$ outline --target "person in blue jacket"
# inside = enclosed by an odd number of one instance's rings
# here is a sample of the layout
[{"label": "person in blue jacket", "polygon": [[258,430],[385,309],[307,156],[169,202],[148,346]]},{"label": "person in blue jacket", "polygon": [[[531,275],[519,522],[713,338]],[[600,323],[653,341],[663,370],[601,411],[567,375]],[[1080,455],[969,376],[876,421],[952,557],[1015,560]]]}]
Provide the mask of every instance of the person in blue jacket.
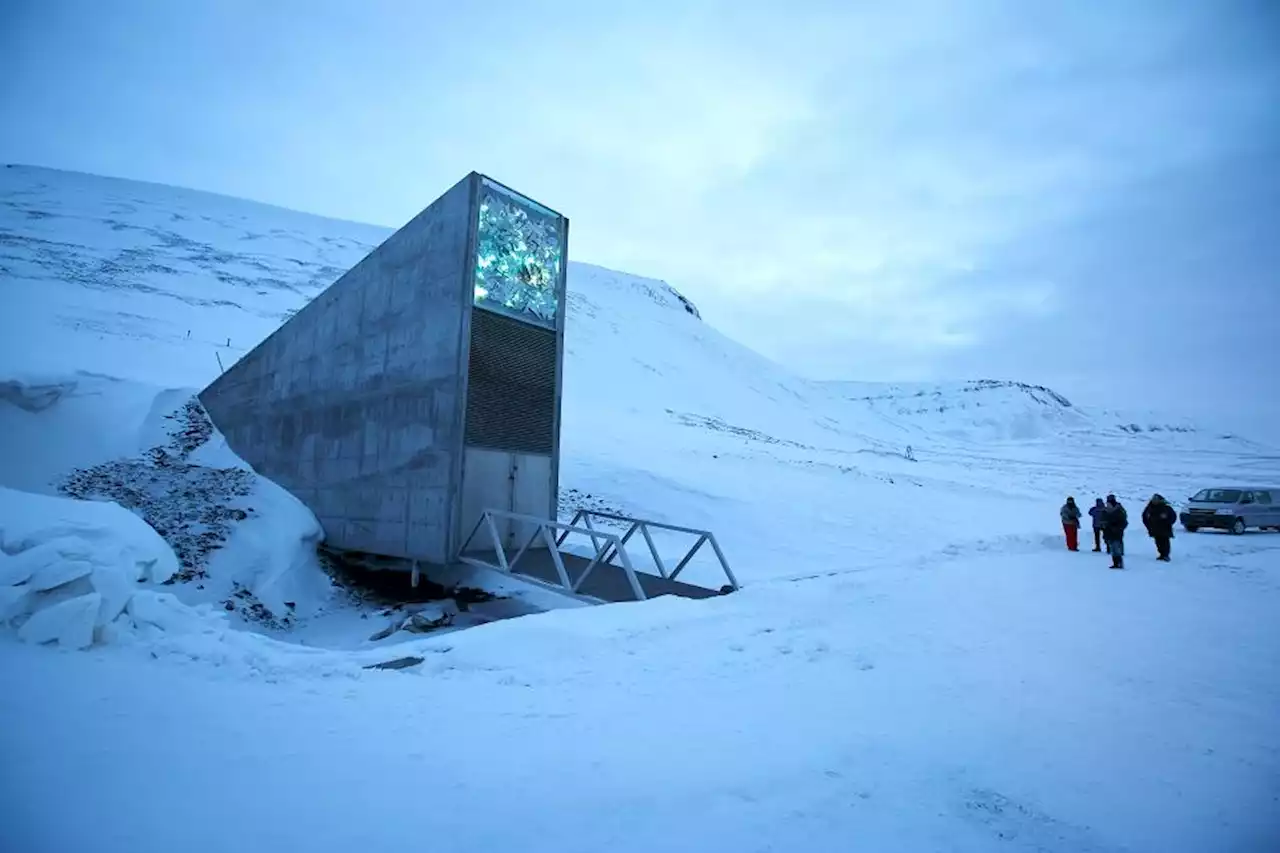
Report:
[{"label": "person in blue jacket", "polygon": [[1105,524],[1105,517],[1106,507],[1101,497],[1096,498],[1094,506],[1089,509],[1088,513],[1092,520],[1092,528],[1094,540],[1093,552],[1101,552],[1102,548],[1102,534]]}]

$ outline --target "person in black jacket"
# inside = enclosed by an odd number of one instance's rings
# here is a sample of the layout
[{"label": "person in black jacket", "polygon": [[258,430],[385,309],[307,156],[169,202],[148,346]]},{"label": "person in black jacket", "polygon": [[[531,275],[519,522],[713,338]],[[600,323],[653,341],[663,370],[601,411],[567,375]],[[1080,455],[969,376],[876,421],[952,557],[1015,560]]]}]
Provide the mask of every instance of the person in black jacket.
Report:
[{"label": "person in black jacket", "polygon": [[1158,553],[1158,561],[1170,562],[1171,541],[1177,516],[1174,510],[1161,495],[1157,493],[1151,499],[1143,511],[1142,519],[1149,535],[1155,542]]},{"label": "person in black jacket", "polygon": [[1113,558],[1111,569],[1123,569],[1124,545],[1123,540],[1124,532],[1127,527],[1127,512],[1117,500],[1114,494],[1109,494],[1106,499],[1103,532],[1103,538],[1107,547],[1107,551]]}]

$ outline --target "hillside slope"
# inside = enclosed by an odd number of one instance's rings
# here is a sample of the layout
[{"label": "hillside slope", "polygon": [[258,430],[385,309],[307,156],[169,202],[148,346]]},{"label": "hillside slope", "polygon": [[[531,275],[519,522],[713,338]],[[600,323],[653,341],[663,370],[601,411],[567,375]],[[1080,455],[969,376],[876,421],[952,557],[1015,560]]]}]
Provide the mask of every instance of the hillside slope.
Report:
[{"label": "hillside slope", "polygon": [[[994,519],[997,533],[1015,533],[1038,517],[1051,519],[1064,492],[1142,494],[1158,489],[1179,497],[1208,479],[1236,479],[1276,460],[1242,439],[1194,430],[1131,431],[1125,418],[1073,405],[1050,390],[1008,383],[916,386],[808,382],[715,331],[683,297],[664,283],[571,261],[569,275],[562,484],[568,498],[717,529],[747,581],[804,573],[792,565],[797,548],[837,569],[877,555],[887,543],[918,552],[921,542],[901,520],[914,514],[920,488],[936,488],[955,509],[944,514],[945,541],[969,539],[974,514]],[[0,171],[0,266],[8,309],[0,317],[0,380],[69,382],[64,415],[76,404],[89,420],[98,404],[112,423],[85,430],[102,452],[149,446],[133,434],[155,419],[150,395],[170,389],[199,389],[388,235],[387,229],[340,222],[207,193],[12,165]],[[65,473],[66,465],[25,450],[17,453],[0,484],[39,489]],[[9,410],[10,430],[38,430],[51,420]],[[804,506],[812,517],[803,530],[772,523]],[[68,462],[83,463],[97,451],[81,449]]]}]

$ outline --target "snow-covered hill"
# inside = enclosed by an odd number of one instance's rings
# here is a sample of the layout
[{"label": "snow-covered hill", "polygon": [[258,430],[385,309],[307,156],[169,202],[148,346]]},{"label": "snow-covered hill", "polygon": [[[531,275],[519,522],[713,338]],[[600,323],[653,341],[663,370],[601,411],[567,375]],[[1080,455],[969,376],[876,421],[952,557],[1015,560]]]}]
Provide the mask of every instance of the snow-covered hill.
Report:
[{"label": "snow-covered hill", "polygon": [[[0,602],[5,621],[22,607],[92,600],[126,651],[56,660],[0,642],[0,665],[10,680],[0,705],[6,767],[28,783],[14,794],[16,849],[77,849],[105,837],[126,850],[399,847],[427,837],[437,849],[848,849],[852,838],[869,850],[1038,849],[1060,851],[1263,849],[1277,793],[1280,648],[1271,613],[1280,601],[1280,534],[1179,536],[1173,566],[1157,568],[1134,532],[1129,572],[1107,572],[1095,555],[1065,553],[1056,514],[1063,497],[1118,493],[1134,515],[1153,490],[1177,499],[1218,481],[1280,483],[1280,455],[1261,437],[1241,438],[1168,417],[1100,411],[1032,384],[982,382],[942,385],[809,382],[727,338],[669,284],[571,262],[561,489],[569,499],[715,530],[745,589],[723,599],[567,610],[394,645],[429,662],[400,675],[361,670],[386,648],[332,641],[335,614],[313,557],[314,519],[270,483],[247,481],[218,438],[187,448],[169,415],[390,232],[188,190],[20,166],[0,171],[0,504],[0,576],[16,579]],[[134,584],[145,549],[112,544],[110,527],[65,501],[46,513],[18,509],[26,492],[55,493],[75,468],[122,478],[145,499],[231,485],[226,512],[192,534],[223,524],[230,538],[189,581],[164,588],[178,597],[117,595],[121,576]],[[224,599],[290,611],[268,640],[216,605]],[[85,638],[48,617],[27,634],[76,646]],[[332,798],[378,787],[357,821]],[[202,806],[185,795],[213,768],[223,775]],[[202,737],[175,750],[174,720],[189,720]],[[163,820],[132,821],[137,790]],[[368,636],[367,612],[345,611],[346,627]],[[85,820],[61,821],[54,808],[71,800]],[[303,757],[296,764],[263,755],[277,749]],[[214,667],[238,678],[210,687]],[[91,726],[76,708],[102,709]]]},{"label": "snow-covered hill", "polygon": [[[1073,406],[1050,390],[1004,383],[917,386],[808,382],[721,335],[699,318],[698,310],[665,283],[571,262],[566,378],[565,485],[645,515],[685,517],[724,528],[731,543],[746,507],[762,521],[794,494],[836,488],[829,504],[898,502],[907,485],[944,480],[950,489],[992,485],[986,473],[1017,458],[1059,457],[1058,470],[997,477],[1017,500],[1042,494],[1046,513],[1066,491],[1131,490],[1135,496],[1157,486],[1178,494],[1205,478],[1235,476],[1234,453],[1251,460],[1258,448],[1240,439],[1199,431],[1129,432],[1130,418]],[[219,196],[152,185],[21,167],[0,171],[0,257],[8,308],[0,319],[0,379],[36,382],[79,375],[82,390],[94,384],[84,373],[160,389],[201,388],[388,234],[389,230],[339,222]],[[1075,472],[1101,454],[1126,454],[1113,482],[1093,484]],[[753,487],[762,478],[792,485],[769,496]],[[880,512],[858,511],[858,529],[878,528]],[[1161,460],[1154,472],[1130,461],[1128,455]],[[831,471],[860,486],[855,490],[823,476]],[[737,506],[728,520],[714,510],[718,503]],[[39,487],[36,470],[16,485]],[[977,458],[986,470],[975,477],[968,464]],[[137,401],[135,420],[144,415],[145,392]],[[909,444],[920,464],[902,459]],[[751,542],[742,551],[759,554],[760,543]]]}]

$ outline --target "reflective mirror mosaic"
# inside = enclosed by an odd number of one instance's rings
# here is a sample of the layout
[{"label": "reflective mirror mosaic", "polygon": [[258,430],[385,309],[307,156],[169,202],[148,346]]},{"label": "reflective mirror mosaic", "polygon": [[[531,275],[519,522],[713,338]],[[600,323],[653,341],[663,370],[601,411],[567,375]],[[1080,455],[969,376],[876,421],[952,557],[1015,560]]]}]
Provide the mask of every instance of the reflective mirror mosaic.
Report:
[{"label": "reflective mirror mosaic", "polygon": [[481,185],[476,261],[474,305],[550,327],[555,327],[558,308],[556,290],[564,260],[562,218],[556,214],[485,179]]}]

